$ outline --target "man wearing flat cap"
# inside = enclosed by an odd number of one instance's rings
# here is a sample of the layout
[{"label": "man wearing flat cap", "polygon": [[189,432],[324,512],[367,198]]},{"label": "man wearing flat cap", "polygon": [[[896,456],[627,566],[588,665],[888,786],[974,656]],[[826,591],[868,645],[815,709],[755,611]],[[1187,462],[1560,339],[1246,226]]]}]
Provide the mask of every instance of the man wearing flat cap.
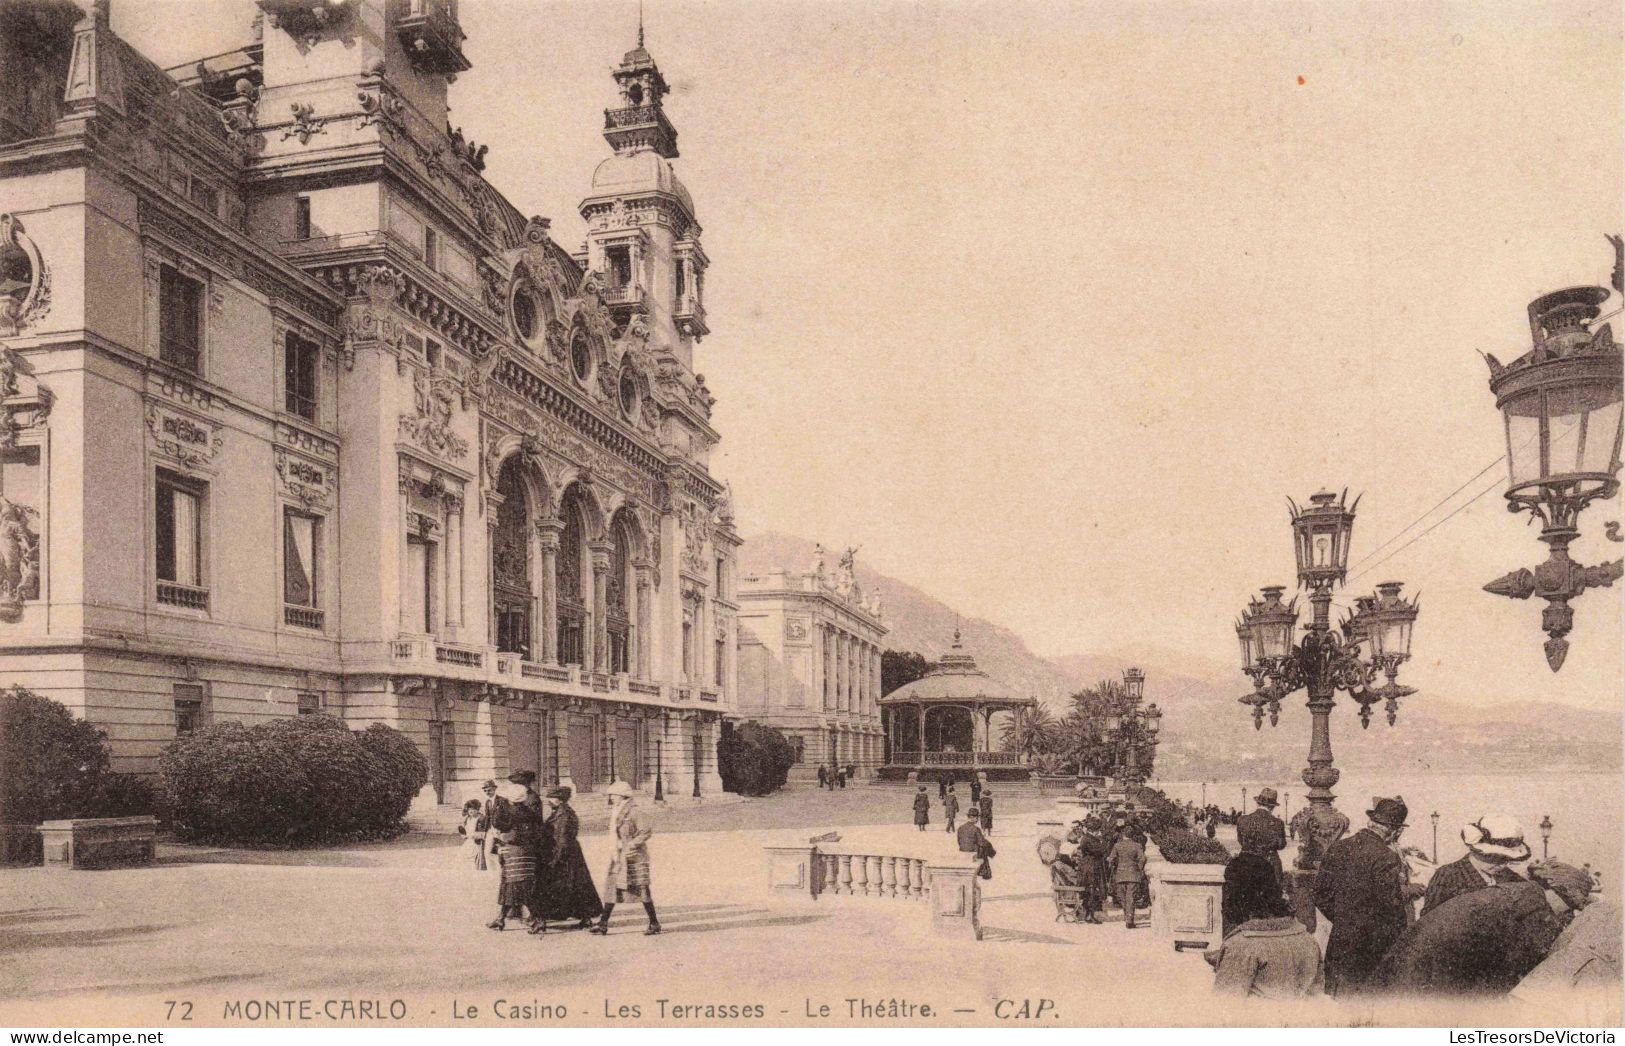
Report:
[{"label": "man wearing flat cap", "polygon": [[1275,789],[1265,786],[1255,798],[1257,809],[1238,818],[1236,824],[1238,841],[1242,852],[1258,854],[1270,862],[1275,869],[1277,881],[1281,881],[1283,872],[1280,851],[1287,846],[1287,837],[1284,822],[1273,813],[1278,804],[1278,796]]},{"label": "man wearing flat cap", "polygon": [[1455,896],[1502,882],[1522,881],[1532,852],[1525,841],[1522,827],[1515,819],[1502,815],[1487,815],[1461,829],[1461,838],[1468,851],[1462,858],[1438,868],[1429,882],[1423,902],[1422,914],[1426,915]]},{"label": "man wearing flat cap", "polygon": [[1369,990],[1373,972],[1388,950],[1407,927],[1403,861],[1394,848],[1406,825],[1408,810],[1402,798],[1378,798],[1367,812],[1368,822],[1364,828],[1332,844],[1321,861],[1314,888],[1314,904],[1332,924],[1325,957],[1324,976],[1328,995],[1347,995]]}]

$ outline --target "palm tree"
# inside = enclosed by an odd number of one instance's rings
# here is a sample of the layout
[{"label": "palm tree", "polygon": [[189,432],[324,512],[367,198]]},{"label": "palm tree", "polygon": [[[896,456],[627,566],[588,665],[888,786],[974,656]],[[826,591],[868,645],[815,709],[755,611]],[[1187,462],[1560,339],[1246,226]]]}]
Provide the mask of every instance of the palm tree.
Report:
[{"label": "palm tree", "polygon": [[1054,745],[1057,735],[1057,723],[1053,714],[1043,704],[1017,709],[1001,732],[1001,744],[1004,750],[1019,753],[1030,760],[1034,753],[1049,751]]}]

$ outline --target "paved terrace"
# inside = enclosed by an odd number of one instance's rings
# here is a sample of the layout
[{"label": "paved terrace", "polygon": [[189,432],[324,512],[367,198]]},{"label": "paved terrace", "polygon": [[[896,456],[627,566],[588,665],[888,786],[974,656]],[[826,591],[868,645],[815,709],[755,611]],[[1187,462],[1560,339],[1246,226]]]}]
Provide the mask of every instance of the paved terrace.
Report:
[{"label": "paved terrace", "polygon": [[[1056,923],[1045,868],[1035,859],[1035,812],[1046,800],[1014,800],[995,824],[995,878],[984,887],[981,943],[932,937],[927,902],[835,896],[789,905],[766,900],[763,843],[832,829],[869,838],[916,831],[905,822],[907,792],[853,787],[836,793],[803,791],[670,817],[652,843],[655,888],[666,933],[645,938],[641,909],[620,909],[606,939],[571,930],[541,937],[484,928],[495,913],[496,877],[465,868],[448,838],[413,835],[389,843],[297,852],[163,846],[157,866],[116,871],[0,870],[0,1025],[157,1025],[184,1015],[187,1001],[195,1026],[247,1022],[261,1000],[310,1000],[315,1025],[334,1023],[323,1014],[405,1006],[406,1023],[546,1026],[547,1018],[498,1018],[495,1005],[555,1007],[569,1024],[715,1024],[703,1008],[675,1018],[676,1006],[762,1006],[760,1024],[925,1025],[1036,1023],[1049,1025],[1362,1023],[1370,1020],[1448,1022],[1452,1016],[1349,1009],[1324,1000],[1300,1007],[1221,1007],[1210,993],[1211,973],[1198,955],[1153,941],[1150,929]],[[608,839],[596,833],[582,840],[592,868],[606,864]],[[884,1004],[867,1018],[847,1000]],[[1504,1023],[1478,1005],[1475,1025]],[[351,1010],[330,1010],[327,1000],[350,1001]]]}]

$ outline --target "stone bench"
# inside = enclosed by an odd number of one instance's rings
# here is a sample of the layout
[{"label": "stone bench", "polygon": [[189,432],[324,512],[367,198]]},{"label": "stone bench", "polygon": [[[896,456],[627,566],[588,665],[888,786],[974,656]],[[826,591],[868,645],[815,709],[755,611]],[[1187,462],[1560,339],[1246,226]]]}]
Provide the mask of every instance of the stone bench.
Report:
[{"label": "stone bench", "polygon": [[87,818],[46,821],[38,829],[42,842],[44,862],[47,866],[80,869],[117,867],[152,863],[155,859],[157,819],[150,815],[118,818]]}]

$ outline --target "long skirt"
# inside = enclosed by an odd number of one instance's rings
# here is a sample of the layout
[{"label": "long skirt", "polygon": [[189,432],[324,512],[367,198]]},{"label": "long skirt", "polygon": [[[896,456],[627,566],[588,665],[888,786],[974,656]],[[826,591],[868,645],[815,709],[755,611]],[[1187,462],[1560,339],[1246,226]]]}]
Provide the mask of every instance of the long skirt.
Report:
[{"label": "long skirt", "polygon": [[534,911],[538,918],[554,921],[565,921],[595,918],[601,914],[602,906],[579,844],[572,840],[563,854],[556,859],[545,874],[539,877],[536,890]]},{"label": "long skirt", "polygon": [[604,894],[606,898],[613,897],[617,902],[652,900],[649,852],[645,847],[634,847],[625,852],[624,857],[613,860],[604,884]]},{"label": "long skirt", "polygon": [[459,860],[463,862],[466,868],[471,866],[475,871],[483,872],[488,869],[485,850],[485,839],[467,838],[459,849]]},{"label": "long skirt", "polygon": [[536,864],[534,855],[530,851],[513,846],[506,846],[501,850],[502,881],[499,891],[499,903],[507,907],[533,904],[536,880]]}]

